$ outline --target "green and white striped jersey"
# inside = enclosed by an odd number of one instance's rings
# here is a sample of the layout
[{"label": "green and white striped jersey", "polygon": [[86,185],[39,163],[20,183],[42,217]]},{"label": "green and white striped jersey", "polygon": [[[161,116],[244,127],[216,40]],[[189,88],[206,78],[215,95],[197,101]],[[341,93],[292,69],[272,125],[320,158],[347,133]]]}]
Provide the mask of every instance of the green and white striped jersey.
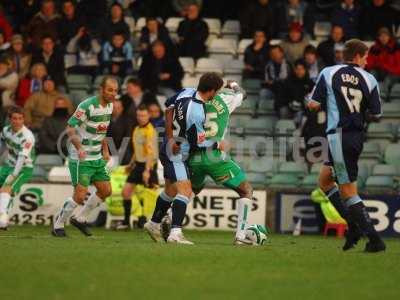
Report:
[{"label": "green and white striped jersey", "polygon": [[6,125],[3,129],[0,135],[1,140],[4,142],[7,148],[8,152],[6,163],[9,167],[15,167],[18,157],[18,156],[22,155],[26,158],[24,163],[24,167],[33,167],[33,163],[35,159],[35,151],[34,147],[35,143],[35,139],[33,134],[28,128],[24,126],[17,132],[13,132],[13,131],[10,125]]},{"label": "green and white striped jersey", "polygon": [[[106,136],[107,130],[110,122],[113,109],[113,104],[109,103],[104,107],[100,105],[100,101],[97,96],[93,96],[80,103],[72,117],[69,119],[68,123],[71,127],[75,127],[79,136],[84,150],[86,151],[87,155],[85,160],[88,161],[98,160],[102,158],[102,142]],[[79,159],[78,152],[72,143],[69,149],[70,158],[75,160]]]}]

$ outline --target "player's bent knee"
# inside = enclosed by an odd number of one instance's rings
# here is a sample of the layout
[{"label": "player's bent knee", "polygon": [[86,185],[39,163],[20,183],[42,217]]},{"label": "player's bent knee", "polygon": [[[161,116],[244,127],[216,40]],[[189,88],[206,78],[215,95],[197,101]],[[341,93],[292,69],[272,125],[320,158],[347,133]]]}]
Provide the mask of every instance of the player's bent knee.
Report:
[{"label": "player's bent knee", "polygon": [[0,189],[0,193],[6,193],[11,194],[12,192],[11,186],[5,186],[1,188]]},{"label": "player's bent knee", "polygon": [[106,186],[101,189],[99,189],[98,193],[97,193],[99,197],[100,198],[104,200],[109,197],[110,197],[112,193],[111,186]]},{"label": "player's bent knee", "polygon": [[239,186],[237,190],[238,193],[241,198],[245,198],[252,199],[253,195],[253,188],[251,184],[247,181],[243,181]]},{"label": "player's bent knee", "polygon": [[123,199],[130,199],[133,193],[133,188],[130,186],[125,186],[122,191],[121,196],[122,194]]}]

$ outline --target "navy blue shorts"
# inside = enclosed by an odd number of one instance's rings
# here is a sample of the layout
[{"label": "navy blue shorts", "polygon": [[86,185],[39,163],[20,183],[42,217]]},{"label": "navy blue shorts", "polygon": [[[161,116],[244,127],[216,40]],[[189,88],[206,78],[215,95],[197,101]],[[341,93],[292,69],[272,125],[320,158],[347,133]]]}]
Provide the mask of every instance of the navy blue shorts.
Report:
[{"label": "navy blue shorts", "polygon": [[336,133],[327,135],[329,147],[329,160],[324,164],[333,167],[336,179],[339,185],[357,181],[358,173],[358,161],[363,149],[364,136],[364,132],[344,132],[340,134]]},{"label": "navy blue shorts", "polygon": [[171,158],[167,155],[165,150],[163,146],[161,146],[160,153],[159,157],[164,169],[164,178],[174,183],[178,181],[182,181],[189,180],[189,171],[188,166],[186,161],[181,158],[182,155],[172,156]]}]

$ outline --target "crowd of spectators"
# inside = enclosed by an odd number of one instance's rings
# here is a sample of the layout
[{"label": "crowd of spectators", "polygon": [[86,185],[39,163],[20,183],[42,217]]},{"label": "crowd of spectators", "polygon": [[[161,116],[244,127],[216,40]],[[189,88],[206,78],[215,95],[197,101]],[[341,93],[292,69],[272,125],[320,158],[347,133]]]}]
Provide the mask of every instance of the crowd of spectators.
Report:
[{"label": "crowd of spectators", "polygon": [[[370,50],[367,67],[388,90],[400,79],[400,46],[395,36],[400,22],[399,1],[379,0],[362,1],[348,0],[311,1],[297,0],[236,0],[232,1],[192,0],[40,0],[21,1],[4,0],[0,5],[0,122],[4,121],[4,114],[6,107],[15,104],[25,107],[27,125],[38,133],[43,145],[38,150],[48,153],[56,151],[52,145],[57,134],[73,109],[73,103],[68,95],[67,75],[72,74],[90,75],[93,83],[98,75],[112,74],[125,81],[126,91],[117,104],[110,129],[117,136],[130,136],[129,130],[135,125],[135,109],[143,102],[149,107],[155,126],[162,126],[162,110],[155,95],[171,96],[182,87],[184,72],[178,57],[191,57],[195,60],[207,56],[207,42],[211,31],[203,17],[240,20],[241,29],[238,39],[253,38],[253,42],[245,49],[243,78],[255,78],[263,81],[259,101],[274,99],[274,105],[277,115],[282,118],[297,118],[304,108],[302,99],[312,88],[322,67],[343,63],[342,53],[344,42],[353,37],[375,41]],[[314,28],[316,21],[331,21],[330,37],[313,46],[311,41],[315,40]],[[124,17],[147,18],[144,26],[135,36]],[[169,17],[182,17],[174,37],[164,24]],[[66,64],[66,57],[73,57],[75,62]],[[271,44],[271,40],[281,40],[279,45]]]}]

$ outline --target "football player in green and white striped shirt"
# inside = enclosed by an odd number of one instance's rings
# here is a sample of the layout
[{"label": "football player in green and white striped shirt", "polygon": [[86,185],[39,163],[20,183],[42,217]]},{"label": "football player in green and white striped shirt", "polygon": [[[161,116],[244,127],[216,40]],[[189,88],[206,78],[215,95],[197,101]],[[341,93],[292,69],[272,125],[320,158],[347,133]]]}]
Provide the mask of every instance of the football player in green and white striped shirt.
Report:
[{"label": "football player in green and white striped shirt", "polygon": [[8,210],[11,205],[11,197],[19,192],[22,185],[29,181],[33,172],[33,163],[35,156],[34,146],[35,142],[34,136],[30,130],[24,126],[24,116],[22,108],[14,106],[9,109],[8,114],[10,125],[4,127],[0,133],[1,145],[7,147],[8,153],[5,164],[0,167],[0,229],[7,229],[8,225]]},{"label": "football player in green and white striped shirt", "polygon": [[111,195],[111,189],[110,178],[106,167],[106,163],[110,158],[108,147],[105,138],[110,121],[113,108],[113,103],[118,92],[118,81],[112,77],[108,76],[103,79],[100,88],[100,94],[89,98],[81,102],[73,115],[68,122],[67,132],[72,144],[69,150],[69,167],[72,183],[74,187],[74,195],[66,200],[57,217],[52,230],[52,234],[57,237],[66,237],[64,227],[65,223],[71,216],[75,208],[85,200],[89,185],[93,184],[96,188],[97,192],[90,195],[84,206],[76,216],[70,219],[71,224],[77,228],[85,235],[90,236],[91,234],[87,225],[87,218],[89,214],[94,208]]}]

